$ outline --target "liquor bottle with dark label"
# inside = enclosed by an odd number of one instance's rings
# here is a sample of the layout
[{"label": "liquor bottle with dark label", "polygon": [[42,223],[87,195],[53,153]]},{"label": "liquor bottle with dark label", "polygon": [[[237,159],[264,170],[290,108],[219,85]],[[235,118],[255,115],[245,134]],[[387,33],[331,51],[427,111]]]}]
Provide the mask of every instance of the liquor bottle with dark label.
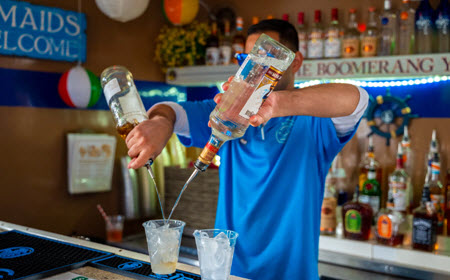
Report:
[{"label": "liquor bottle with dark label", "polygon": [[389,187],[388,194],[388,201],[386,207],[392,210],[398,211],[404,214],[410,213],[411,209],[412,201],[412,190],[411,179],[404,169],[403,160],[403,152],[401,144],[399,142],[398,147],[397,158],[397,162],[396,169],[389,175],[388,182]]},{"label": "liquor bottle with dark label", "polygon": [[304,12],[299,12],[298,15],[297,28],[299,43],[299,50],[305,59],[306,57],[307,59],[307,53],[308,35],[307,28],[304,19]]},{"label": "liquor bottle with dark label", "polygon": [[437,227],[438,219],[437,214],[430,197],[430,191],[429,187],[426,182],[423,189],[422,196],[421,205],[413,211],[413,218],[412,241],[412,248],[427,251],[433,251],[435,247],[437,235]]},{"label": "liquor bottle with dark label", "polygon": [[341,55],[341,30],[338,19],[338,9],[334,7],[331,11],[331,20],[329,25],[325,32],[324,53],[325,58],[339,58]]},{"label": "liquor bottle with dark label", "polygon": [[315,10],[314,17],[314,21],[310,29],[308,34],[307,55],[307,59],[319,59],[323,58],[324,54],[324,33],[323,28],[321,22],[321,10]]},{"label": "liquor bottle with dark label", "polygon": [[378,30],[376,16],[376,11],[375,7],[370,7],[369,10],[368,20],[366,29],[361,36],[361,48],[360,52],[362,57],[369,57],[376,56],[377,52],[378,38]]},{"label": "liquor bottle with dark label", "polygon": [[373,217],[373,212],[370,205],[363,203],[359,202],[359,186],[356,186],[354,197],[353,201],[348,202],[343,205],[342,210],[342,218],[344,222],[344,234],[345,238],[357,240],[368,240],[370,235],[371,226]]},{"label": "liquor bottle with dark label", "polygon": [[347,27],[344,32],[342,43],[342,58],[351,58],[358,57],[360,48],[360,33],[358,30],[358,25],[356,19],[356,9],[350,9],[349,11]]},{"label": "liquor bottle with dark label", "polygon": [[380,30],[380,39],[378,49],[378,56],[386,56],[393,55],[397,54],[397,31],[398,25],[397,20],[397,16],[396,12],[392,9],[392,5],[391,0],[384,0],[384,10],[380,16],[380,21],[381,25]]},{"label": "liquor bottle with dark label", "polygon": [[232,48],[233,52],[232,56],[234,64],[238,64],[238,61],[236,57],[236,54],[244,53],[246,37],[243,33],[243,28],[244,22],[242,17],[237,17],[236,22],[236,32],[233,37],[232,40]]},{"label": "liquor bottle with dark label", "polygon": [[402,5],[399,11],[399,21],[398,50],[398,54],[402,55],[413,54],[415,51],[415,15],[416,11],[412,8],[410,4],[411,0],[402,0]]}]

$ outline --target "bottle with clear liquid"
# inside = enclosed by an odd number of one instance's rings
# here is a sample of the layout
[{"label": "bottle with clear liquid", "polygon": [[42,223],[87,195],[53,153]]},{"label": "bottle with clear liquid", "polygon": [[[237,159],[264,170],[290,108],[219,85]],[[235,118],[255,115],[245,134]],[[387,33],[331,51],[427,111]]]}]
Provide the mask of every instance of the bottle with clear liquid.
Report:
[{"label": "bottle with clear liquid", "polygon": [[311,27],[308,34],[307,55],[308,59],[319,59],[323,58],[324,54],[324,31],[321,22],[321,10],[316,10],[314,14],[314,22]]},{"label": "bottle with clear liquid", "polygon": [[304,12],[299,12],[298,15],[297,28],[299,43],[299,50],[305,59],[307,56],[307,48],[308,38],[307,40],[308,35],[307,28],[304,22]]},{"label": "bottle with clear liquid", "polygon": [[363,159],[360,164],[359,184],[361,188],[363,188],[362,187],[368,178],[368,173],[370,168],[375,168],[376,172],[376,179],[378,182],[382,182],[382,171],[380,163],[376,160],[375,155],[375,151],[373,139],[373,136],[369,136],[368,141],[368,145],[367,150]]},{"label": "bottle with clear liquid", "polygon": [[403,150],[401,145],[399,142],[398,147],[397,158],[397,162],[396,169],[389,175],[388,182],[389,187],[388,194],[388,198],[386,208],[397,211],[401,212],[404,214],[410,213],[411,208],[412,204],[412,188],[410,176],[406,172],[404,169],[403,160]]},{"label": "bottle with clear liquid", "polygon": [[220,45],[219,49],[220,53],[220,64],[225,65],[229,65],[231,61],[232,51],[232,39],[230,29],[230,22],[227,20],[225,20],[224,25],[224,32]]},{"label": "bottle with clear liquid", "polygon": [[395,55],[397,52],[397,16],[395,12],[392,8],[391,0],[384,0],[384,10],[380,16],[381,25],[380,30],[380,39],[378,49],[378,56],[384,56]]},{"label": "bottle with clear liquid", "polygon": [[399,11],[399,23],[398,46],[398,54],[402,55],[413,54],[415,46],[415,19],[414,19],[416,11],[410,5],[410,0],[403,0],[402,5]]},{"label": "bottle with clear liquid", "polygon": [[441,0],[439,5],[436,10],[436,15],[434,23],[436,28],[436,35],[437,47],[436,51],[440,53],[449,52],[450,50],[450,9],[448,0]]},{"label": "bottle with clear liquid", "polygon": [[275,86],[285,71],[293,61],[295,54],[285,46],[264,34],[261,34],[250,53],[239,69],[222,98],[210,115],[210,122],[212,130],[212,134],[207,144],[194,164],[197,170],[205,171],[211,162],[218,150],[225,141],[241,137],[243,136],[249,124],[250,117],[256,114],[263,102],[273,90]]},{"label": "bottle with clear liquid", "polygon": [[331,11],[331,21],[328,28],[326,29],[325,33],[324,54],[325,58],[339,58],[341,55],[341,30],[338,19],[338,9],[334,7]]},{"label": "bottle with clear liquid", "polygon": [[416,12],[415,18],[416,34],[415,38],[416,42],[416,53],[421,54],[432,53],[433,35],[433,21],[432,23],[433,10],[430,5],[429,0],[422,0]]},{"label": "bottle with clear liquid", "polygon": [[353,58],[359,56],[360,44],[360,33],[358,29],[358,25],[356,19],[356,9],[350,9],[349,11],[347,27],[344,32],[342,43],[342,58]]},{"label": "bottle with clear liquid", "polygon": [[362,57],[369,57],[376,56],[377,52],[378,38],[378,30],[376,16],[376,8],[374,7],[370,7],[368,11],[369,11],[368,21],[366,30],[363,33],[361,37],[361,48],[360,52]]}]

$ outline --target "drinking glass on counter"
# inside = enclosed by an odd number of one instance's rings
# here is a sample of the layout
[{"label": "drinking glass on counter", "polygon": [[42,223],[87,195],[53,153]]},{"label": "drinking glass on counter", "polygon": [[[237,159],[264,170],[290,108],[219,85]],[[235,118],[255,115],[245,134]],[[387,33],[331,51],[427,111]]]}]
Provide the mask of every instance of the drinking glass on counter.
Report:
[{"label": "drinking glass on counter", "polygon": [[120,242],[122,241],[124,222],[124,216],[122,215],[110,215],[112,216],[107,216],[107,219],[105,223],[106,226],[106,230],[107,242]]},{"label": "drinking glass on counter", "polygon": [[195,238],[197,249],[200,266],[201,276],[202,280],[225,280],[229,279],[236,240],[239,234],[231,230],[209,229],[204,230],[196,230],[193,234]]},{"label": "drinking glass on counter", "polygon": [[177,220],[164,220],[151,220],[143,223],[145,230],[152,272],[156,274],[170,274],[175,272],[178,259],[182,233],[185,225],[185,222]]}]

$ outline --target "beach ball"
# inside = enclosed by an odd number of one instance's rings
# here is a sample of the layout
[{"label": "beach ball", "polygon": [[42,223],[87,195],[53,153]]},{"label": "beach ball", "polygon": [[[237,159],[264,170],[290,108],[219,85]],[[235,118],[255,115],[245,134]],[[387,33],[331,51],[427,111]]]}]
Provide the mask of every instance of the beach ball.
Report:
[{"label": "beach ball", "polygon": [[85,108],[94,106],[99,99],[101,92],[101,87],[99,79],[90,71],[86,69],[79,65],[78,65],[65,72],[62,76],[59,81],[58,88],[59,95],[66,104],[71,107],[81,108]]},{"label": "beach ball", "polygon": [[99,9],[106,15],[110,18],[122,22],[126,22],[134,19],[140,16],[144,13],[148,6],[150,0],[95,0],[96,4]]},{"label": "beach ball", "polygon": [[163,10],[164,14],[168,21],[177,26],[184,25],[189,23],[193,21],[197,14],[199,7],[199,0],[163,0]]}]

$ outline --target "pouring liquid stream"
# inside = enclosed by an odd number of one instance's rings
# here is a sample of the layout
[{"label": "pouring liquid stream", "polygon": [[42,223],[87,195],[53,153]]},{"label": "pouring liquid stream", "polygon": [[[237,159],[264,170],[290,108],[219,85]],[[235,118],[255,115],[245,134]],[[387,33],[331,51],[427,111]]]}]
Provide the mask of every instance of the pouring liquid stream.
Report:
[{"label": "pouring liquid stream", "polygon": [[179,194],[169,215],[167,221],[169,221],[180,200],[183,193],[186,189],[192,180],[195,178],[199,171],[199,169],[195,168],[193,172],[189,178],[186,182]]},{"label": "pouring liquid stream", "polygon": [[[152,160],[150,159],[145,165],[150,176],[154,184],[153,184],[155,189],[160,207],[161,212],[164,223],[166,224],[167,222],[165,218],[164,211],[161,201],[160,195],[158,189],[151,166]],[[170,217],[169,218],[170,220]]]}]

